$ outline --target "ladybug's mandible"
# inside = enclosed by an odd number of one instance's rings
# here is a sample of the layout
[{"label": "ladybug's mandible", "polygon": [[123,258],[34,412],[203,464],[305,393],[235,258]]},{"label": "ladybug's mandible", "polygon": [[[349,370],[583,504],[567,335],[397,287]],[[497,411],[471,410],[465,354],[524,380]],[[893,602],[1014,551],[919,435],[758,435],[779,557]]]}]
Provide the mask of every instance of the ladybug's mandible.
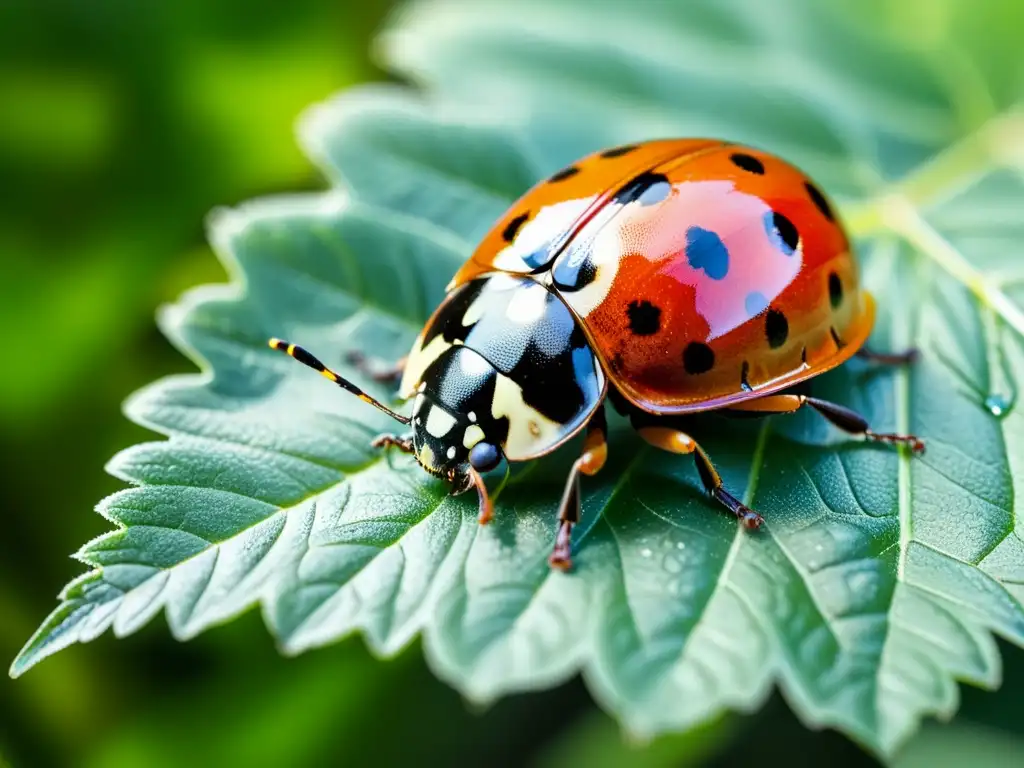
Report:
[{"label": "ladybug's mandible", "polygon": [[598,473],[607,456],[604,401],[607,397],[647,442],[673,453],[693,454],[704,488],[748,528],[758,528],[763,518],[726,490],[708,455],[684,429],[681,415],[710,410],[759,414],[789,413],[809,405],[839,428],[869,440],[908,444],[916,454],[925,448],[916,436],[873,433],[865,418],[840,405],[793,392],[793,386],[838,365],[856,353],[883,363],[907,363],[913,355],[874,355],[863,348],[874,322],[874,301],[861,285],[849,241],[828,199],[808,177],[787,162],[759,150],[715,140],[658,140],[614,148],[587,156],[532,188],[499,220],[451,282],[447,296],[424,327],[407,358],[390,370],[378,370],[359,355],[349,358],[356,367],[380,380],[401,378],[400,397],[413,400],[411,417],[395,413],[297,346],[275,339],[270,343],[411,428],[406,436],[382,435],[373,444],[413,454],[423,469],[452,483],[452,494],[478,489],[481,524],[492,518],[492,507],[482,475],[505,461],[525,461],[547,454],[585,429],[582,453],[572,467],[561,501],[551,565],[566,569],[570,564],[570,532],[580,513],[579,476]]}]

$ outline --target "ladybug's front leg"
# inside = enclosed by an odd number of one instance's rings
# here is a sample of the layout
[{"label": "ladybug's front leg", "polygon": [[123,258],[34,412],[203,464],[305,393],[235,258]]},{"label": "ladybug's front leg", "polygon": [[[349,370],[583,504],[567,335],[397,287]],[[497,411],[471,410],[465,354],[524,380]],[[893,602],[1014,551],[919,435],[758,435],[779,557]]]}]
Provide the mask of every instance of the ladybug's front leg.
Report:
[{"label": "ladybug's front leg", "polygon": [[606,440],[607,424],[603,405],[598,408],[588,424],[582,454],[574,463],[570,472],[559,508],[559,525],[553,550],[549,560],[551,566],[567,571],[571,566],[571,528],[579,521],[581,508],[581,493],[579,479],[581,473],[588,476],[595,475],[604,466],[607,456],[607,444]]},{"label": "ladybug's front leg", "polygon": [[763,522],[763,518],[756,512],[748,507],[724,488],[722,480],[707,454],[695,440],[687,434],[673,427],[660,425],[656,422],[646,423],[647,419],[635,415],[631,420],[642,438],[655,447],[677,454],[693,454],[700,479],[707,492],[724,506],[733,514],[749,529],[757,529]]},{"label": "ladybug's front leg", "polygon": [[398,436],[391,434],[380,434],[371,441],[371,447],[378,449],[396,448],[403,453],[410,454],[415,452],[412,435]]}]

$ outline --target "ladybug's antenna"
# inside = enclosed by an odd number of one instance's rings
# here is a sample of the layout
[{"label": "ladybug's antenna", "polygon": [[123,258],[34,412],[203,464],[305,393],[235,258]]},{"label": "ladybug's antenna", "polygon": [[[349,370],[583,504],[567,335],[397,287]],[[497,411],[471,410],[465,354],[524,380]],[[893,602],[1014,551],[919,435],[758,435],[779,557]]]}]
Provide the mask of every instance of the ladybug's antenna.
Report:
[{"label": "ladybug's antenna", "polygon": [[346,379],[328,368],[319,360],[305,349],[301,347],[279,339],[274,338],[269,340],[269,346],[273,349],[283,352],[301,363],[319,372],[325,377],[365,402],[374,406],[402,424],[410,424],[411,418],[400,415],[366,393]]}]

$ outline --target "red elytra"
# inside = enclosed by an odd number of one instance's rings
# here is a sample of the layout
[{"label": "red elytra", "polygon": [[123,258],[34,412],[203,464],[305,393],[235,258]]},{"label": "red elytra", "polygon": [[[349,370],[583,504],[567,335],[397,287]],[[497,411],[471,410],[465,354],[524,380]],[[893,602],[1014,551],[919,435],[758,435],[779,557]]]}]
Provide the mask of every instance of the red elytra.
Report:
[{"label": "red elytra", "polygon": [[[717,140],[661,140],[594,153],[535,186],[519,199],[485,237],[449,287],[492,271],[533,273],[546,278],[580,320],[612,383],[635,405],[653,413],[682,413],[714,409],[776,392],[841,364],[863,346],[874,323],[874,301],[861,285],[849,240],[823,192],[796,167],[766,152]],[[617,205],[616,195],[626,183],[646,175],[650,205]],[[572,285],[572,272],[595,271],[583,287]],[[542,250],[544,261],[527,257]]]}]

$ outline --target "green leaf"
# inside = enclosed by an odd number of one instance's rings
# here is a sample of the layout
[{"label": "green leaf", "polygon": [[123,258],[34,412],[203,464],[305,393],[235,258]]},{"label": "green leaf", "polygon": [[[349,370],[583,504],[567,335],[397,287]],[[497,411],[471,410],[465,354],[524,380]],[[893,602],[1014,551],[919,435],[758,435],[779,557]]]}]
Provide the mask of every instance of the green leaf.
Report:
[{"label": "green leaf", "polygon": [[[440,2],[408,6],[381,40],[384,59],[426,92],[395,86],[357,89],[307,113],[301,141],[333,182],[324,194],[261,201],[214,217],[211,238],[236,277],[234,286],[198,289],[161,314],[161,328],[204,372],[159,382],[130,400],[128,415],[169,439],[128,449],[108,469],[133,485],[99,506],[118,529],[85,546],[78,556],[93,569],[61,594],[61,603],[13,664],[14,675],[70,643],[133,632],[163,609],[173,635],[186,639],[257,604],[285,653],[296,653],[360,630],[377,654],[392,655],[419,633],[436,673],[477,702],[555,683],[582,671],[597,699],[637,737],[690,728],[728,710],[754,711],[776,685],[807,724],[839,728],[877,754],[892,755],[925,716],[955,713],[958,680],[993,688],[1001,676],[994,634],[1024,644],[1024,546],[1018,533],[1017,480],[1024,466],[1024,421],[1015,399],[1024,368],[1024,271],[1020,267],[1024,112],[1016,30],[1024,21],[1020,5],[882,0],[825,4],[802,0],[663,3],[524,0],[507,4]],[[766,515],[765,529],[749,535],[707,502],[691,462],[654,452],[616,422],[607,470],[585,483],[585,515],[575,534],[576,568],[570,575],[550,571],[545,561],[554,531],[553,513],[573,449],[528,466],[499,494],[495,523],[481,530],[469,496],[454,497],[405,458],[384,459],[367,449],[370,436],[389,427],[385,417],[265,346],[271,334],[299,340],[382,398],[389,393],[345,366],[344,352],[356,348],[387,359],[403,355],[458,264],[504,208],[533,182],[592,149],[660,135],[713,135],[756,144],[799,163],[838,201],[881,309],[873,347],[920,346],[924,361],[908,370],[877,370],[853,363],[816,381],[819,393],[862,411],[877,430],[912,430],[929,442],[923,459],[851,441],[808,414],[740,424],[699,417],[693,431],[717,462],[727,485]]]}]

